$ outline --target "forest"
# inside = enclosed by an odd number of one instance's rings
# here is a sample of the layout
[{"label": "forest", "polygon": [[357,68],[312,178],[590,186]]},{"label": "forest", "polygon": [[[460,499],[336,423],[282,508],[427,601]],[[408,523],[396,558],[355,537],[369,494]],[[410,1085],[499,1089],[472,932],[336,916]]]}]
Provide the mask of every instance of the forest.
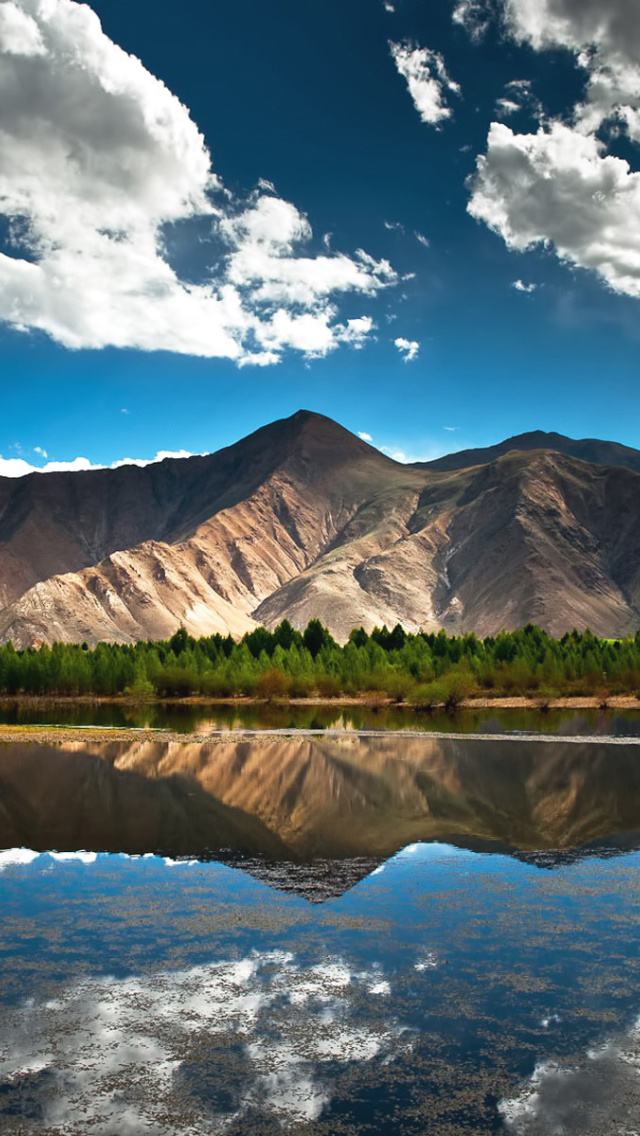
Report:
[{"label": "forest", "polygon": [[556,640],[535,625],[481,639],[474,634],[449,635],[445,632],[408,634],[401,628],[354,629],[345,645],[337,644],[319,620],[312,620],[302,633],[285,620],[273,632],[259,627],[239,641],[218,635],[196,639],[181,628],[169,640],[131,644],[100,643],[96,646],[59,643],[18,651],[10,643],[0,647],[0,691],[2,695],[129,697],[135,699],[172,699],[196,696],[213,700],[235,697],[257,698],[269,701],[306,698],[378,697],[423,708],[445,705],[450,708],[472,697],[531,696],[543,701],[558,696],[590,695],[604,702],[612,694],[640,694],[640,631],[632,638],[612,640],[595,637],[590,631],[573,631]]}]

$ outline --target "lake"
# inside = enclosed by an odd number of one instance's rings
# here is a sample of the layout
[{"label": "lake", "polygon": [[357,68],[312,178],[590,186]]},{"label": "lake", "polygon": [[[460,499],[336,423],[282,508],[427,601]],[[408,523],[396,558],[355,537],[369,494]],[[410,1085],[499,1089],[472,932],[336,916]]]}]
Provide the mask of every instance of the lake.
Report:
[{"label": "lake", "polygon": [[320,704],[271,705],[246,703],[201,705],[189,703],[95,703],[71,700],[66,702],[24,700],[0,704],[0,725],[42,726],[51,724],[81,729],[95,726],[107,729],[151,729],[190,734],[218,730],[259,729],[344,730],[408,730],[429,733],[475,733],[530,732],[565,735],[640,736],[640,710],[552,709],[542,712],[534,707],[525,709],[485,708],[462,708],[453,713],[440,710],[421,712],[401,707],[383,705],[379,707]]},{"label": "lake", "polygon": [[215,737],[208,741],[143,734],[133,740],[83,738],[54,745],[28,740],[0,745],[0,1127],[3,1134],[248,1136],[277,1133],[449,1136],[503,1133],[527,1136],[630,1136],[640,1128],[640,747],[630,725],[568,733],[566,713],[558,735],[534,740],[513,735],[413,734]]}]

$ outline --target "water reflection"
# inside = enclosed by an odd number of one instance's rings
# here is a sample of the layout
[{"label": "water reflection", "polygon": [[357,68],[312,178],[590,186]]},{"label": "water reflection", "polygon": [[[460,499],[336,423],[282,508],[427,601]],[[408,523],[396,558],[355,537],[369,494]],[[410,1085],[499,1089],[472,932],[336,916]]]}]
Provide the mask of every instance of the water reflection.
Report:
[{"label": "water reflection", "polygon": [[547,873],[512,858],[423,844],[407,848],[342,897],[317,908],[218,863],[168,865],[159,859],[38,857],[0,870],[0,1127],[7,1136],[195,1136],[335,1135],[342,1132],[369,1136],[476,1136],[508,1132],[516,1136],[619,1136],[636,1128],[640,1105],[633,1026],[640,1003],[640,962],[637,947],[640,906],[637,854],[610,860],[591,858]]},{"label": "water reflection", "polygon": [[0,747],[0,847],[137,853],[156,852],[169,856],[259,857],[271,862],[312,862],[315,876],[332,875],[325,862],[353,860],[355,879],[404,846],[421,841],[444,841],[464,847],[530,854],[563,853],[605,845],[628,849],[640,842],[640,752],[636,745],[388,736],[364,738],[353,736],[217,738],[205,743],[150,740],[67,743],[63,745],[9,744]]},{"label": "water reflection", "polygon": [[640,1130],[637,1021],[640,1008],[640,852],[640,764],[637,744],[407,736],[353,736],[113,741],[0,745],[0,940],[0,1129],[9,1136],[238,1136],[491,1136],[622,1136]]},{"label": "water reflection", "polygon": [[8,725],[59,725],[79,728],[86,727],[156,729],[188,734],[216,730],[262,730],[285,729],[314,730],[336,729],[355,730],[407,730],[424,732],[493,734],[507,732],[556,734],[560,736],[627,736],[640,738],[640,710],[583,710],[557,709],[544,712],[534,709],[462,709],[453,714],[443,711],[419,712],[392,706],[369,707],[363,706],[341,707],[337,705],[260,705],[244,704],[207,706],[189,703],[140,704],[73,702],[36,701],[3,702],[0,708],[0,723]]},{"label": "water reflection", "polygon": [[[160,970],[145,976],[90,978],[64,989],[59,997],[8,1015],[4,1030],[0,1072],[15,1099],[28,1098],[42,1128],[68,1133],[81,1116],[83,1131],[121,1136],[125,1133],[163,1133],[181,1130],[189,1119],[189,1133],[208,1136],[252,1115],[274,1115],[288,1124],[316,1120],[332,1098],[322,1070],[391,1059],[410,1047],[409,1031],[385,1016],[390,986],[375,968],[354,974],[342,960],[303,968],[289,951],[252,951],[246,956],[178,970]],[[365,1023],[356,1008],[363,997],[374,1003]],[[117,1079],[120,1090],[114,1100],[113,1082]]]}]

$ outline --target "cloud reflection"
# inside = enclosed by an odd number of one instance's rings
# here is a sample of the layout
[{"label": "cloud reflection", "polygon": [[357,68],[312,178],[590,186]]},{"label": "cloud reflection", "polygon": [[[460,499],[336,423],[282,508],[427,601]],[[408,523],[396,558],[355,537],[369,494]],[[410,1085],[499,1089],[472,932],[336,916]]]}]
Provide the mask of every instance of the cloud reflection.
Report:
[{"label": "cloud reflection", "polygon": [[640,1021],[627,1035],[589,1051],[582,1060],[573,1065],[550,1062],[539,1064],[531,1077],[517,1096],[500,1102],[499,1108],[506,1130],[516,1136],[638,1136],[640,1109]]},{"label": "cloud reflection", "polygon": [[355,973],[341,958],[304,968],[292,953],[273,951],[173,972],[163,971],[122,979],[95,977],[67,989],[57,998],[24,1004],[7,1017],[0,1036],[0,1119],[11,1134],[13,1121],[28,1112],[47,1133],[71,1136],[77,1131],[105,1136],[165,1136],[182,1131],[198,1136],[222,1132],[239,1119],[267,1115],[285,1124],[315,1121],[330,1101],[337,1067],[393,1057],[411,1045],[410,1032],[388,1017],[385,1008],[390,986],[379,967]]}]

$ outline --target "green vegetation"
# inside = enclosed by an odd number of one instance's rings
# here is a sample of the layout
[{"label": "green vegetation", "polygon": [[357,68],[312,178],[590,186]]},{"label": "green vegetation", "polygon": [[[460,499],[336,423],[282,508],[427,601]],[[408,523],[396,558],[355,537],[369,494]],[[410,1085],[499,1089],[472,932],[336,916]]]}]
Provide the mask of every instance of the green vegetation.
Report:
[{"label": "green vegetation", "polygon": [[535,696],[541,704],[555,695],[591,695],[604,702],[611,694],[640,693],[640,634],[625,640],[600,639],[588,632],[573,631],[556,641],[534,625],[481,640],[474,635],[449,636],[444,632],[407,635],[401,627],[376,629],[369,635],[361,628],[354,630],[344,648],[338,645],[318,620],[312,620],[302,634],[285,621],[272,633],[260,627],[238,642],[218,635],[196,640],[181,629],[168,641],[122,645],[102,643],[92,650],[85,645],[58,644],[17,652],[10,643],[0,649],[0,694],[81,695],[175,698],[198,695],[213,699],[242,695],[267,699],[377,695],[424,708],[443,704],[451,708],[470,696]]}]

